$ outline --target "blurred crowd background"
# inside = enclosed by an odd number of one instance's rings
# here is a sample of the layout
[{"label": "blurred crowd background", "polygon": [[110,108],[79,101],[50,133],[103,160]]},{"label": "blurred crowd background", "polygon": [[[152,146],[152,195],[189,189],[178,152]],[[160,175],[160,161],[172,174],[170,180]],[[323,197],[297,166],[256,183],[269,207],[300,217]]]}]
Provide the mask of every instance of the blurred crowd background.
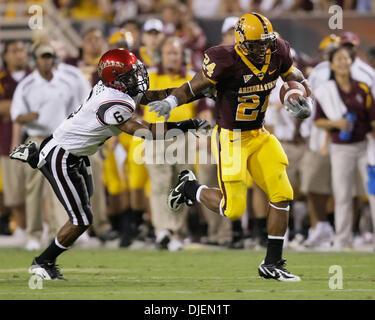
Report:
[{"label": "blurred crowd background", "polygon": [[[195,72],[200,72],[204,50],[214,45],[234,45],[234,24],[243,13],[257,11],[269,17],[279,36],[290,42],[296,66],[308,77],[316,70],[316,66],[329,58],[329,53],[339,46],[348,46],[353,53],[352,60],[360,59],[368,79],[367,84],[375,93],[375,1],[365,0],[339,1],[317,0],[187,0],[183,1],[153,0],[74,0],[34,1],[0,0],[0,7],[0,161],[0,247],[21,247],[30,250],[38,250],[47,244],[67,218],[43,177],[25,166],[11,162],[8,158],[9,151],[21,142],[28,139],[40,141],[54,131],[53,123],[61,115],[52,111],[66,103],[66,114],[78,108],[98,80],[96,67],[101,55],[109,49],[122,47],[131,50],[147,66],[150,77],[150,90],[178,86],[192,78]],[[219,217],[198,205],[186,209],[179,215],[169,212],[166,202],[166,196],[180,170],[186,168],[196,170],[200,183],[212,186],[217,185],[215,164],[193,165],[139,164],[134,151],[143,141],[123,134],[106,142],[98,154],[91,157],[96,190],[93,198],[94,226],[78,240],[76,245],[85,248],[105,246],[128,248],[153,248],[175,251],[199,244],[218,247],[263,249],[266,243],[266,221],[268,202],[264,194],[249,178],[247,208],[241,220],[233,221]],[[330,250],[335,238],[335,203],[330,180],[331,168],[329,149],[311,150],[309,140],[313,121],[296,122],[284,114],[278,96],[279,86],[273,90],[265,126],[281,140],[290,162],[288,172],[296,196],[290,217],[290,225],[285,246],[299,250],[316,248]],[[340,249],[359,248],[373,248],[373,227],[366,186],[356,178],[348,182],[354,190],[350,202],[349,233],[345,230],[340,236],[345,238]],[[206,99],[177,108],[168,121],[181,121],[195,116],[215,122],[214,101]],[[343,30],[328,29],[329,9],[332,5],[340,6],[344,13]],[[139,116],[150,122],[161,121],[143,105],[137,112]],[[209,139],[200,138],[198,147],[204,148],[210,157]],[[37,28],[36,20],[29,20],[39,13],[43,14],[41,28]],[[318,161],[322,166],[306,173]],[[354,175],[360,177],[359,170],[353,169]],[[317,153],[320,160],[312,160]],[[45,62],[52,57],[52,63]]]}]

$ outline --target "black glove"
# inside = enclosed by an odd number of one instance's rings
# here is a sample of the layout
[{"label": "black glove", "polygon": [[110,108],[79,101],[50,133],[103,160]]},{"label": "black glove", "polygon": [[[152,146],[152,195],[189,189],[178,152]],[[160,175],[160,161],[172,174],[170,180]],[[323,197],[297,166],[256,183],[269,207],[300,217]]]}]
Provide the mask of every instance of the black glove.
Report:
[{"label": "black glove", "polygon": [[190,119],[188,120],[176,122],[166,122],[167,130],[174,129],[179,129],[184,132],[186,132],[189,130],[194,129],[198,131],[200,133],[207,134],[208,132],[211,128],[211,124],[207,120],[199,119]]}]

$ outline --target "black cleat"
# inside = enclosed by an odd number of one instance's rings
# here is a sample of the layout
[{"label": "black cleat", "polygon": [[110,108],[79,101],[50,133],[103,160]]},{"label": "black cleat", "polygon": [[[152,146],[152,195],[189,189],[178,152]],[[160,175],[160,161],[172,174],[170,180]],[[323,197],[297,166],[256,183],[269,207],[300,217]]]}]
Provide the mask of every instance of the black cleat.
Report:
[{"label": "black cleat", "polygon": [[29,269],[29,274],[34,274],[40,277],[44,280],[66,280],[60,271],[60,270],[59,266],[54,263],[56,262],[47,261],[44,263],[39,264],[37,263],[35,257]]},{"label": "black cleat", "polygon": [[266,279],[274,279],[279,281],[288,282],[296,282],[301,281],[300,277],[292,274],[285,268],[286,263],[286,259],[281,259],[281,260],[274,264],[265,264],[264,261],[259,265],[258,270],[260,277],[262,277]]},{"label": "black cleat", "polygon": [[179,174],[178,181],[177,185],[170,191],[168,198],[168,206],[172,211],[176,212],[180,211],[184,203],[185,203],[191,207],[194,203],[191,199],[187,199],[183,193],[184,186],[187,181],[190,181],[197,180],[194,174],[191,170],[184,170]]},{"label": "black cleat", "polygon": [[155,245],[157,249],[161,250],[165,250],[168,249],[168,245],[171,240],[171,231],[166,229],[166,230],[161,231],[157,236],[155,241]]},{"label": "black cleat", "polygon": [[9,156],[11,159],[18,160],[28,163],[34,168],[36,168],[38,160],[38,156],[39,152],[36,143],[32,141],[28,142],[30,143],[25,144],[21,144],[12,151]]}]

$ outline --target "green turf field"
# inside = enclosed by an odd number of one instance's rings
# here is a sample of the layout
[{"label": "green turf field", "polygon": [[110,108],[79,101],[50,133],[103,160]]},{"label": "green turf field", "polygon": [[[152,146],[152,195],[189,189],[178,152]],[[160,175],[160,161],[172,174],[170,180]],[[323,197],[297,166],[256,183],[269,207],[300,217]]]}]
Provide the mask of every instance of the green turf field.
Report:
[{"label": "green turf field", "polygon": [[[244,299],[375,299],[375,254],[366,253],[324,253],[286,252],[285,256],[288,260],[289,269],[302,277],[302,283],[285,283],[261,279],[257,275],[257,266],[264,257],[264,252],[244,250],[224,250],[220,251],[186,250],[181,252],[137,251],[109,249],[84,250],[74,249],[62,255],[59,260],[64,275],[69,281],[43,281],[43,289],[30,290],[28,283],[30,276],[27,269],[35,253],[22,250],[2,249],[0,253],[0,299],[148,299],[152,300],[169,299],[233,299],[237,300]],[[328,285],[329,279],[333,274],[329,274],[330,265],[341,265],[343,272],[343,290],[331,290]]]}]

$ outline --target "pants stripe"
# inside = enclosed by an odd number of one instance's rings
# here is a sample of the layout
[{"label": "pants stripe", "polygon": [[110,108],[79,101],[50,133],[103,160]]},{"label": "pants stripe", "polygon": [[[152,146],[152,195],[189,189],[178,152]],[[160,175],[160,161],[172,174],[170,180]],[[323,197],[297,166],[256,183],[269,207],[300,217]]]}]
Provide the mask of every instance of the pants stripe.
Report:
[{"label": "pants stripe", "polygon": [[[219,183],[221,187],[222,193],[223,191],[224,201],[224,206],[222,209],[223,214],[224,214],[227,207],[227,195],[224,181],[222,179],[222,172],[221,155],[221,151],[220,132],[220,128],[219,126],[217,133],[217,137],[218,155],[219,175]],[[221,207],[221,202],[220,205]]]},{"label": "pants stripe", "polygon": [[[74,185],[71,180],[67,171],[67,158],[69,154],[66,150],[62,158],[62,170],[64,174],[65,179],[72,194],[75,202],[77,206],[83,220],[84,225],[88,225],[90,224],[88,220],[84,208],[83,210],[82,202]],[[82,179],[82,183],[84,184],[84,182]]]},{"label": "pants stripe", "polygon": [[[60,148],[59,149],[56,161],[56,171],[59,179],[62,185],[64,191],[66,195],[73,212],[73,213],[76,217],[78,226],[79,225],[83,225],[83,221],[81,216],[79,214],[77,215],[74,213],[79,213],[80,211],[78,206],[75,200],[71,190],[68,184],[65,176],[63,170],[63,157],[66,151],[64,149]],[[65,161],[65,165],[66,167],[66,163]]]},{"label": "pants stripe", "polygon": [[57,156],[60,150],[61,149],[57,146],[53,152],[51,162],[51,168],[53,176],[58,188],[67,208],[68,213],[74,225],[78,225],[78,221],[76,216],[75,215],[70,202],[57,172]]}]

